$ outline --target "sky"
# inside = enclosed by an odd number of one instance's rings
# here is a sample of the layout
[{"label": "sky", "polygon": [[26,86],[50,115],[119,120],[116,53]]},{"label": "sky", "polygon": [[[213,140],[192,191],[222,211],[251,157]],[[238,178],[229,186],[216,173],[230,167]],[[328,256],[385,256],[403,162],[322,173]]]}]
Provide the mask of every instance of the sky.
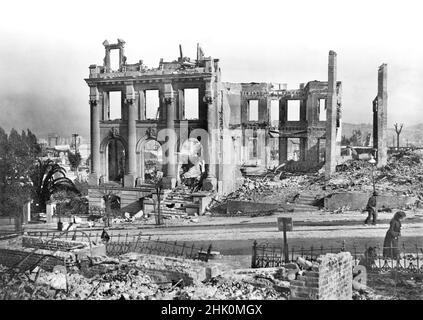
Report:
[{"label": "sky", "polygon": [[372,123],[372,102],[377,92],[377,70],[382,63],[388,63],[388,125],[392,127],[395,122],[404,123],[404,127],[423,123],[423,109],[419,97],[423,84],[422,5],[412,0],[393,1],[365,0],[348,1],[332,0],[273,1],[269,0],[253,1],[218,0],[210,1],[145,1],[125,0],[55,1],[45,0],[31,1],[15,0],[2,4],[2,17],[0,21],[0,126],[8,130],[14,127],[19,130],[28,128],[41,136],[53,131],[65,136],[77,133],[89,137],[89,91],[84,79],[88,77],[88,67],[92,64],[102,65],[104,54],[103,41],[116,42],[117,37],[126,40],[125,53],[129,63],[137,63],[141,58],[148,67],[157,67],[161,58],[170,62],[179,56],[179,43],[183,46],[184,55],[195,59],[197,42],[201,44],[206,56],[220,59],[223,82],[270,82],[287,83],[289,88],[298,88],[299,84],[314,80],[327,81],[328,52],[333,49],[338,55],[338,80],[343,81],[343,121],[350,123]]}]

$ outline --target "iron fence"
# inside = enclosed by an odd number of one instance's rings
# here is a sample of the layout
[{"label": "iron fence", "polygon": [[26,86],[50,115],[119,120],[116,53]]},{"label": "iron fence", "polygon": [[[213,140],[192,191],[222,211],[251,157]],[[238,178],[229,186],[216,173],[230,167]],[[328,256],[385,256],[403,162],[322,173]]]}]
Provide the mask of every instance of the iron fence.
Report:
[{"label": "iron fence", "polygon": [[135,241],[131,241],[129,242],[125,240],[119,241],[115,241],[111,240],[107,243],[106,248],[107,254],[111,256],[124,254],[125,253],[132,252],[150,254],[182,258],[186,259],[199,260],[207,262],[209,260],[212,246],[210,244],[207,248],[202,247],[198,247],[193,244],[190,245],[185,242],[170,241],[157,239],[152,239],[151,236],[143,238],[139,235]]},{"label": "iron fence", "polygon": [[255,240],[252,247],[252,253],[251,268],[263,268],[278,267],[282,266],[286,263],[295,262],[299,256],[311,261],[316,261],[319,256],[328,253],[337,253],[347,251],[351,253],[354,265],[364,264],[369,271],[379,271],[396,270],[407,271],[415,273],[423,273],[423,248],[416,245],[406,247],[404,243],[398,249],[398,253],[395,258],[389,257],[383,254],[383,249],[377,245],[373,246],[365,245],[364,248],[356,245],[346,246],[344,241],[341,246],[337,247],[311,246],[307,248],[300,246],[292,246],[289,250],[288,258],[285,262],[285,255],[282,246],[275,246],[268,243],[259,244]]},{"label": "iron fence", "polygon": [[[109,240],[105,242],[107,255],[112,256],[116,256],[131,252],[150,254],[181,258],[195,260],[199,260],[207,262],[210,258],[212,246],[210,245],[205,247],[192,244],[188,244],[185,242],[162,240],[160,238],[154,239],[150,236],[143,236],[141,232],[137,235],[133,235],[117,233],[109,233]],[[62,236],[62,239],[75,241],[82,240],[87,240],[87,236],[93,243],[102,243],[101,232],[92,233],[90,232],[83,234],[79,231],[75,230]],[[28,232],[28,236],[34,236],[42,238],[47,237],[49,238],[58,232],[52,231],[47,232]]]}]

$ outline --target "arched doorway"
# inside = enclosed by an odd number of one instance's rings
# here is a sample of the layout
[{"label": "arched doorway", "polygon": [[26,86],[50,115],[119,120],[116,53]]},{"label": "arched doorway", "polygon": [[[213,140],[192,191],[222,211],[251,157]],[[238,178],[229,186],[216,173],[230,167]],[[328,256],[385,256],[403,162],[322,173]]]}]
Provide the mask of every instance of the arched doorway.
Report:
[{"label": "arched doorway", "polygon": [[162,171],[162,164],[163,158],[161,145],[155,139],[150,139],[145,142],[142,147],[141,150],[142,157],[141,158],[142,163],[141,166],[144,170],[140,173],[143,174],[143,180],[150,183],[156,171]]},{"label": "arched doorway", "polygon": [[122,182],[125,174],[125,170],[126,158],[125,149],[123,143],[118,139],[114,138],[109,141],[108,146],[108,173],[107,171],[108,177],[108,181],[113,182]]}]

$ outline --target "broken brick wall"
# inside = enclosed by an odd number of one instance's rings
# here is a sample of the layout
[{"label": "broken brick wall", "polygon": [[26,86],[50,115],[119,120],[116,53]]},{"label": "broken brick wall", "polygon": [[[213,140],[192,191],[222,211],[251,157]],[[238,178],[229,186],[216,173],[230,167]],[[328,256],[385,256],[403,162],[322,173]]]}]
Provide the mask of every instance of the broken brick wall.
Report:
[{"label": "broken brick wall", "polygon": [[317,261],[319,263],[318,267],[313,267],[313,269],[309,271],[304,271],[302,275],[297,276],[297,279],[290,281],[291,299],[333,300],[352,300],[352,267],[353,265],[351,253],[347,252],[342,252],[338,254],[328,254],[320,256]]}]

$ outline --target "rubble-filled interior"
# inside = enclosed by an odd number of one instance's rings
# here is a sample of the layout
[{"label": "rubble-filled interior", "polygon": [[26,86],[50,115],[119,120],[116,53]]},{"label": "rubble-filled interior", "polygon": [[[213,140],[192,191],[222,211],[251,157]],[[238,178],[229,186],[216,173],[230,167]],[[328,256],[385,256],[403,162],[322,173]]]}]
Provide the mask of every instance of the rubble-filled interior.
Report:
[{"label": "rubble-filled interior", "polygon": [[[89,195],[90,207],[105,207],[102,191],[107,189],[120,199],[121,209],[134,214],[138,210],[151,211],[152,175],[155,171],[163,172],[162,186],[166,190],[188,186],[185,195],[195,192],[202,192],[204,198],[214,194],[224,195],[237,189],[242,182],[241,167],[247,170],[266,170],[285,163],[294,170],[305,170],[327,164],[327,172],[333,172],[340,152],[341,126],[341,103],[342,87],[341,82],[336,80],[336,53],[330,50],[328,64],[328,81],[313,81],[301,83],[298,89],[287,89],[287,84],[275,83],[230,83],[222,81],[219,59],[206,56],[199,45],[196,60],[184,56],[180,46],[180,58],[171,62],[166,62],[161,59],[158,68],[147,68],[142,60],[134,64],[129,64],[124,52],[125,42],[119,38],[117,43],[104,42],[105,56],[103,65],[91,65],[89,78],[85,79],[90,89],[92,158]],[[111,50],[119,50],[119,65],[113,68],[110,63]],[[186,201],[188,207],[197,208],[198,214],[203,212],[197,201]],[[117,119],[111,114],[117,114]]]}]

